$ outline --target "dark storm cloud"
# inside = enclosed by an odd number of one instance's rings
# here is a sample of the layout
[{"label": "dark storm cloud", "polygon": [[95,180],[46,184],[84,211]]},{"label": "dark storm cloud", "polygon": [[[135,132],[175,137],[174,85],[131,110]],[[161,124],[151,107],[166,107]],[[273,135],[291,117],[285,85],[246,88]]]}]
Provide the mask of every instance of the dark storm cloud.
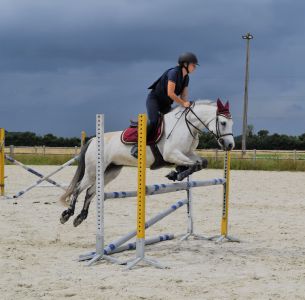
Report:
[{"label": "dark storm cloud", "polygon": [[[304,61],[303,54],[305,49],[304,16],[305,3],[301,1],[178,1],[170,0],[145,1],[141,0],[117,1],[23,1],[12,0],[1,2],[0,18],[0,88],[2,125],[9,130],[32,130],[39,133],[52,132],[59,135],[77,135],[82,128],[94,134],[94,113],[103,112],[107,115],[107,130],[117,130],[125,126],[131,116],[145,110],[145,99],[148,85],[167,68],[173,66],[179,53],[188,50],[197,52],[202,66],[191,76],[190,95],[192,99],[221,97],[230,100],[235,119],[236,132],[240,132],[241,122],[244,79],[245,43],[240,37],[249,30],[255,36],[251,44],[249,100],[249,120],[257,130],[264,127],[273,131],[297,134],[305,131],[298,121],[304,114]],[[12,115],[16,117],[13,122]]]}]

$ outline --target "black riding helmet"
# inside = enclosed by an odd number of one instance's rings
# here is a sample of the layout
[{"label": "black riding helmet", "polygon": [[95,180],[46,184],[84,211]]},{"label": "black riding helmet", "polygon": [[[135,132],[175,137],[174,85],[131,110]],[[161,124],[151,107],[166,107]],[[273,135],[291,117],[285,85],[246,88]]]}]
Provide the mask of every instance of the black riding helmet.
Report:
[{"label": "black riding helmet", "polygon": [[198,60],[195,54],[194,54],[190,52],[185,52],[180,55],[178,59],[178,64],[182,67],[184,67],[184,63],[188,64],[187,65],[186,68],[188,74],[189,72],[188,67],[190,63],[192,63],[198,65],[199,65]]}]

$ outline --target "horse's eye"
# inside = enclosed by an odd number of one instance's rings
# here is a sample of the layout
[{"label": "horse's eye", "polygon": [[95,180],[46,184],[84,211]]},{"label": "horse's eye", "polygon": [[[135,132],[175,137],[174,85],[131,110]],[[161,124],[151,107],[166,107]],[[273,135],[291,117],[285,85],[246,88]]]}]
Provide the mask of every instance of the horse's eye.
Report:
[{"label": "horse's eye", "polygon": [[223,120],[221,123],[222,126],[225,126],[226,124],[225,120],[224,122]]}]

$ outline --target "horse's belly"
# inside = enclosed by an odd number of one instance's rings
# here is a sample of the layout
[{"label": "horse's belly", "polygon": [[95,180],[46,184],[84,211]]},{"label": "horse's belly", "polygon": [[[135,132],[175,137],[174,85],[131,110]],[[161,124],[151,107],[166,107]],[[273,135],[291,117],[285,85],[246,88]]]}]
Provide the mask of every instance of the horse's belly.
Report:
[{"label": "horse's belly", "polygon": [[[105,156],[106,156],[109,163],[113,163],[117,165],[128,166],[137,166],[137,159],[132,156],[131,153],[131,149],[132,145],[126,145],[121,142],[120,137],[120,132],[117,132],[112,134],[111,138],[106,141],[105,139]],[[153,154],[152,153],[150,149],[150,147],[147,147],[146,155],[147,167],[149,167],[153,164],[154,160]]]},{"label": "horse's belly", "polygon": [[[120,152],[113,156],[112,162],[117,165],[130,166],[137,166],[138,160],[132,156],[130,151],[132,146],[123,145],[124,147],[124,149],[120,149]],[[153,164],[154,160],[153,154],[152,153],[149,147],[147,147],[146,160],[147,167],[149,167]]]}]

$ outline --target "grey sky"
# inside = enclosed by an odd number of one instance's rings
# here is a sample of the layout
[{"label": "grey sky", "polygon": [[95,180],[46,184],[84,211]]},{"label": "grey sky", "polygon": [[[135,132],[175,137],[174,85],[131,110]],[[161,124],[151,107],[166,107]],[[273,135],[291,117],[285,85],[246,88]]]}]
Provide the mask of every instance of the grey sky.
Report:
[{"label": "grey sky", "polygon": [[80,1],[76,0],[0,0],[0,125],[10,131],[33,131],[39,134],[52,133],[62,136],[78,136],[83,128],[90,136],[95,132],[95,113],[106,113],[106,130],[118,130],[128,126],[128,120],[145,110],[147,87],[166,69],[175,65],[177,57],[182,51],[193,51],[198,55],[201,66],[190,77],[190,99],[215,99],[219,97],[230,102],[235,124],[235,133],[241,133],[245,59],[245,42],[240,36],[249,31],[255,36],[251,44],[249,100],[249,123],[253,124],[256,131],[264,128],[277,133],[299,134],[305,132],[304,126],[305,106],[304,98],[305,8],[305,2],[296,0],[289,1],[273,0],[258,1],[194,0],[183,1],[177,0]]}]

